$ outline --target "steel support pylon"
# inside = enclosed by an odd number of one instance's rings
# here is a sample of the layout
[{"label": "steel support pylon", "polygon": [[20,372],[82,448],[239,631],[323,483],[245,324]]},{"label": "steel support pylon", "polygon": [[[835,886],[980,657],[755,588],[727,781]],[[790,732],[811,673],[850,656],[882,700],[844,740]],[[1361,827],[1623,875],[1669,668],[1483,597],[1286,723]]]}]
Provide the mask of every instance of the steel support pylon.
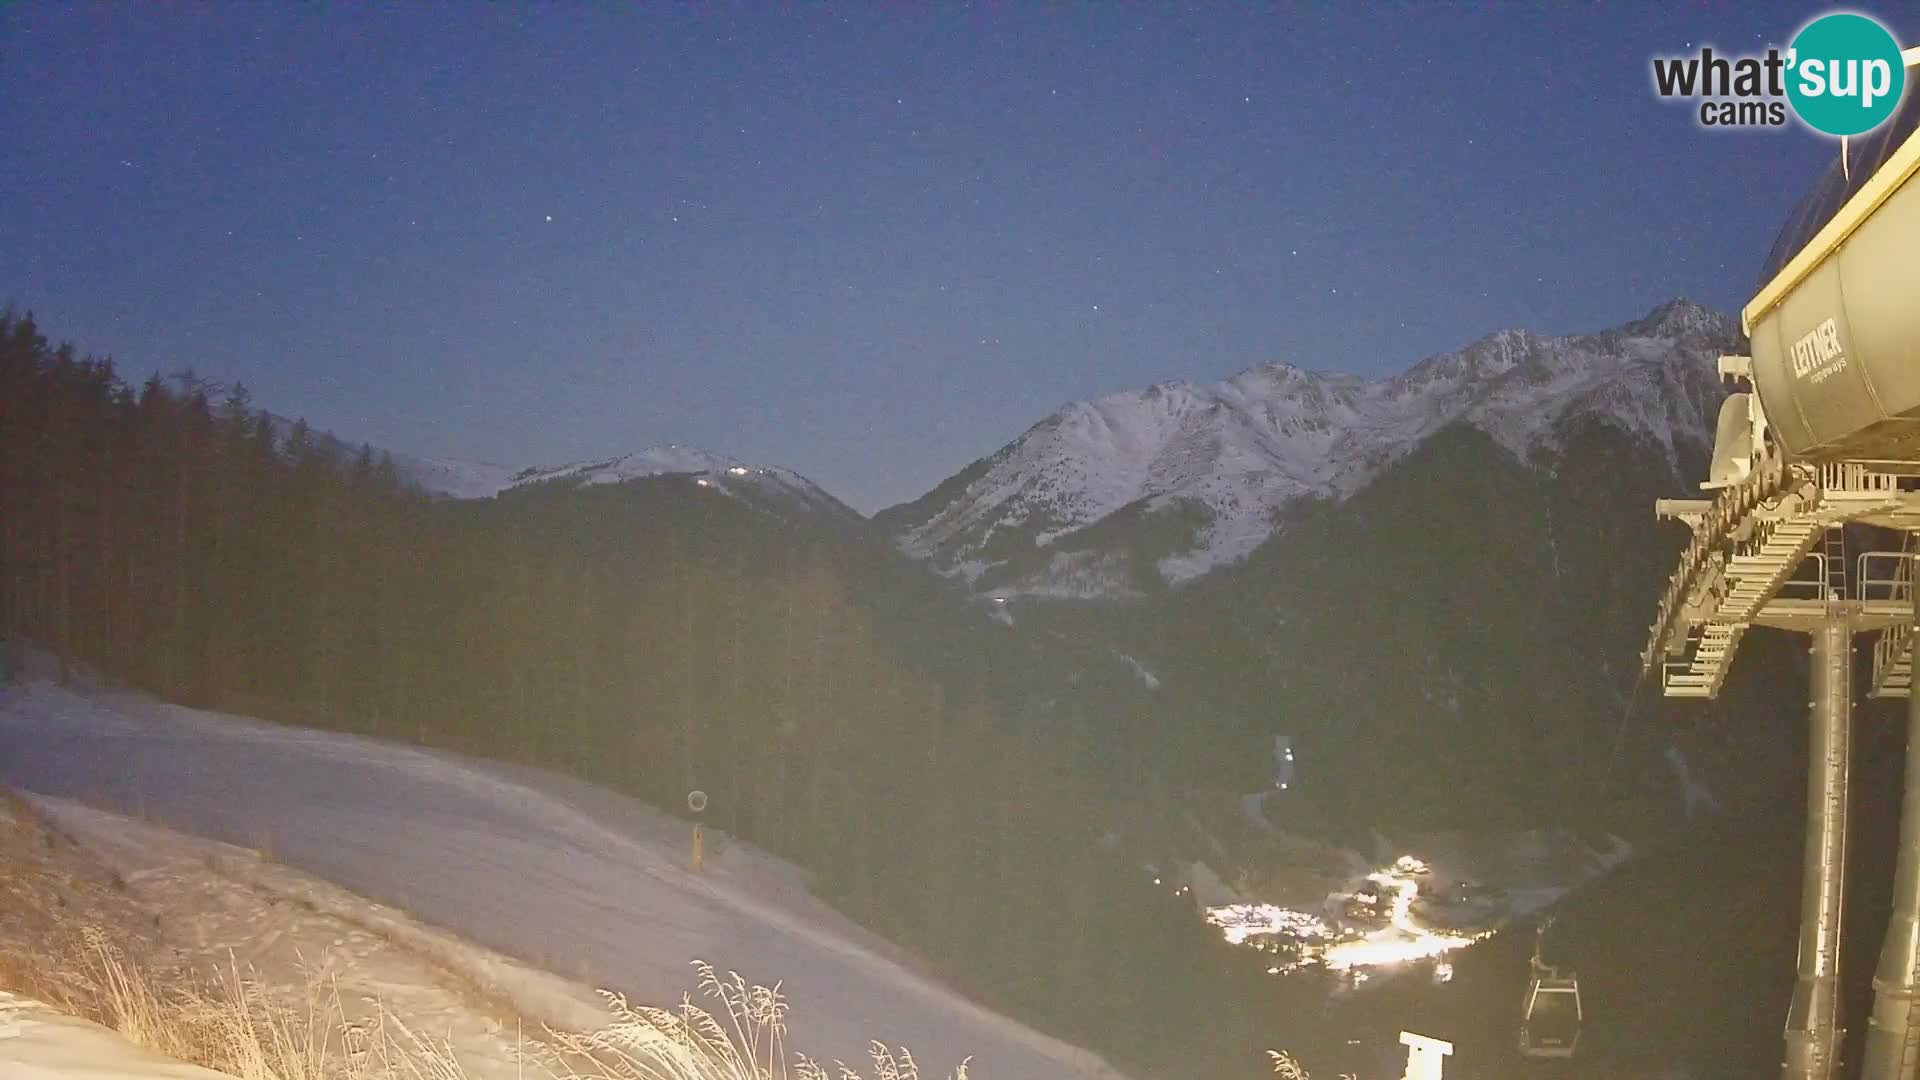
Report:
[{"label": "steel support pylon", "polygon": [[1813,635],[1807,819],[1797,979],[1785,1031],[1786,1052],[1781,1080],[1831,1080],[1835,1075],[1840,1033],[1838,1013],[1840,941],[1846,853],[1852,693],[1851,613],[1831,609]]},{"label": "steel support pylon", "polygon": [[[1892,912],[1873,981],[1875,995],[1866,1038],[1862,1075],[1865,1080],[1914,1080],[1920,1061],[1920,685],[1908,697],[1907,746]],[[1920,631],[1920,590],[1914,590],[1916,629]]]}]

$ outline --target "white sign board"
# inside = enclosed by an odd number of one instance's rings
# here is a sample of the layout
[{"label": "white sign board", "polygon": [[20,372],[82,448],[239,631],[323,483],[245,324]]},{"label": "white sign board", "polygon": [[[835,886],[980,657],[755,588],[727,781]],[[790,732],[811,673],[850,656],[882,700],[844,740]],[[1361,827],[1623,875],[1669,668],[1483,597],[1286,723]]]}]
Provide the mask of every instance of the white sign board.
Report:
[{"label": "white sign board", "polygon": [[1443,1080],[1444,1059],[1454,1051],[1451,1043],[1404,1031],[1400,1035],[1400,1042],[1408,1048],[1408,1058],[1402,1080]]}]

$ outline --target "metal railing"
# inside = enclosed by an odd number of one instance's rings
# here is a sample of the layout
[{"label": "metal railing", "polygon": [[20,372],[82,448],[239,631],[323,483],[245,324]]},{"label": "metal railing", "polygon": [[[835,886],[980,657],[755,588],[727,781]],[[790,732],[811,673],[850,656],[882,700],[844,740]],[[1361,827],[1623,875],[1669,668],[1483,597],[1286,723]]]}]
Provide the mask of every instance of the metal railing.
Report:
[{"label": "metal railing", "polygon": [[1858,556],[1855,584],[1855,598],[1863,602],[1879,601],[1894,602],[1910,601],[1912,596],[1913,534],[1909,534],[1903,551],[1875,551],[1865,552]]},{"label": "metal railing", "polygon": [[1820,465],[1818,483],[1823,490],[1835,492],[1890,493],[1899,491],[1899,477],[1894,474],[1870,470],[1863,463],[1839,462]]},{"label": "metal railing", "polygon": [[[1791,575],[1778,585],[1777,595],[1786,599],[1819,600],[1837,600],[1843,597],[1835,594],[1828,576],[1829,559],[1824,553],[1810,551],[1800,562]],[[1811,578],[1800,576],[1800,568],[1808,566],[1814,567],[1816,574]]]}]

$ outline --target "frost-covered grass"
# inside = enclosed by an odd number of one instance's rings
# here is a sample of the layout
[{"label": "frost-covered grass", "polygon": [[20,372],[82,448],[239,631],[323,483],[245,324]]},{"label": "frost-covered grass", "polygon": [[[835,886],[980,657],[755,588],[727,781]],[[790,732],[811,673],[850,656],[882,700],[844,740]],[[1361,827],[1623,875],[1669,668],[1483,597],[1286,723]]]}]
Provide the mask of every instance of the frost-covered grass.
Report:
[{"label": "frost-covered grass", "polygon": [[[676,1010],[631,1005],[622,995],[607,995],[617,1019],[604,1029],[583,1035],[549,1034],[559,1059],[590,1062],[584,1072],[565,1065],[559,1074],[569,1080],[849,1080],[860,1080],[861,1074],[843,1062],[820,1063],[803,1055],[790,1055],[785,1047],[787,1002],[779,986],[750,985],[735,972],[721,977],[705,962],[696,962],[700,986],[720,1015],[685,998]],[[920,1080],[921,1073],[910,1051],[875,1042],[869,1044],[874,1080]],[[951,1080],[968,1080],[968,1063],[964,1060],[951,1075]]]},{"label": "frost-covered grass", "polygon": [[1269,1050],[1267,1053],[1273,1068],[1274,1075],[1284,1080],[1310,1080],[1310,1076],[1292,1055],[1286,1052]]},{"label": "frost-covered grass", "polygon": [[[450,1045],[413,1029],[377,1004],[368,1017],[352,1018],[335,983],[313,976],[293,996],[272,994],[236,963],[208,980],[162,984],[129,959],[104,931],[86,926],[75,943],[41,956],[0,958],[0,982],[117,1031],[129,1041],[168,1057],[247,1080],[466,1080],[467,1074]],[[609,991],[614,1020],[599,1030],[584,1032],[545,1031],[521,1043],[523,1075],[561,1080],[863,1080],[863,1074],[839,1060],[823,1064],[785,1049],[787,1002],[779,987],[751,984],[734,972],[721,976],[709,965],[696,961],[701,991],[711,1001],[706,1008],[685,997],[675,1010],[636,1005]],[[923,1080],[911,1052],[871,1043],[872,1080]],[[65,970],[78,978],[35,979],[33,971]],[[962,1061],[949,1080],[968,1080],[967,1062]]]},{"label": "frost-covered grass", "polygon": [[[1267,1050],[1267,1054],[1271,1064],[1274,1075],[1282,1080],[1312,1080],[1311,1075],[1299,1061],[1289,1053],[1282,1051]],[[1339,1080],[1357,1080],[1352,1074],[1342,1074]]]},{"label": "frost-covered grass", "polygon": [[[248,1080],[463,1080],[465,1074],[445,1048],[380,1009],[371,1021],[351,1020],[335,984],[314,976],[290,998],[275,995],[236,964],[207,978],[161,981],[131,959],[107,933],[89,925],[73,940],[33,957],[9,956],[0,973],[8,987],[113,1029],[130,1042],[169,1058]],[[61,977],[33,978],[33,972],[61,972]]]}]

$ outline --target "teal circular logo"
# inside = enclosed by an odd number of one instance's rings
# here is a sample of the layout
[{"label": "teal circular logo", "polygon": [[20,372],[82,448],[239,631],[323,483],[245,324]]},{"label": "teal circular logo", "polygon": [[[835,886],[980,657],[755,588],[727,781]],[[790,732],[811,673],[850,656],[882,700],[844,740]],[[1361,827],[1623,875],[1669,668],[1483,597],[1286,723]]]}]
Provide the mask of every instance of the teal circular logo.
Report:
[{"label": "teal circular logo", "polygon": [[1834,136],[1860,135],[1875,128],[1892,114],[1902,98],[1906,77],[1899,45],[1890,32],[1873,19],[1853,13],[1834,13],[1816,19],[1803,28],[1790,44],[1787,95],[1801,120],[1817,131]]}]

